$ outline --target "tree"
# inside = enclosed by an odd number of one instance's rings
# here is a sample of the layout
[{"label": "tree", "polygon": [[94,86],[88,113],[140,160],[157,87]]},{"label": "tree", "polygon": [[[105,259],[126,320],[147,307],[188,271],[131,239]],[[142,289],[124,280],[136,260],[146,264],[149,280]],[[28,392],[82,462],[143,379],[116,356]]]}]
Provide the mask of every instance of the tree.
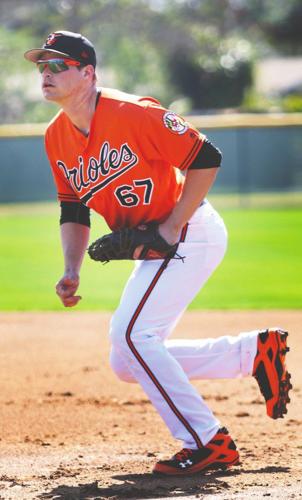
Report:
[{"label": "tree", "polygon": [[26,48],[39,47],[49,32],[60,29],[82,32],[95,43],[99,59],[100,84],[107,86],[116,86],[133,93],[154,95],[167,106],[178,98],[186,98],[194,109],[201,109],[239,106],[246,92],[253,84],[253,62],[258,56],[276,51],[299,54],[302,46],[301,23],[302,11],[301,0],[198,0],[43,0],[1,0],[0,5],[0,114],[3,122],[48,120],[54,113],[54,107],[41,101],[41,95],[33,93],[37,77],[32,66],[22,58]]}]

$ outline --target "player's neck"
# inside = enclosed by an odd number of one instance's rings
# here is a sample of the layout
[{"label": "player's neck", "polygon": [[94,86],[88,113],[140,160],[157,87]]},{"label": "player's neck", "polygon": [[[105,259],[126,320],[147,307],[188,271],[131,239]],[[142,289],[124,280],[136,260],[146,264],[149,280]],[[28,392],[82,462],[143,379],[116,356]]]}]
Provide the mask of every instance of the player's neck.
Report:
[{"label": "player's neck", "polygon": [[91,122],[95,111],[97,95],[97,91],[96,87],[92,87],[81,92],[78,92],[75,96],[60,103],[62,108],[69,118],[74,125],[85,135],[89,134]]}]

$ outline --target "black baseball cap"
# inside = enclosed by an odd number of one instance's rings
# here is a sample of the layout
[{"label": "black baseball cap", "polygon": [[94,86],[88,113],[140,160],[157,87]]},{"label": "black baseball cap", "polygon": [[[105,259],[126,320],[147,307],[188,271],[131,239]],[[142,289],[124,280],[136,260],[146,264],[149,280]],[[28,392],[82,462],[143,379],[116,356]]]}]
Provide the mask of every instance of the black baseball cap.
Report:
[{"label": "black baseball cap", "polygon": [[82,34],[66,31],[57,31],[50,34],[47,38],[43,46],[44,47],[28,50],[23,56],[28,60],[34,62],[39,61],[44,54],[52,54],[55,56],[63,56],[78,61],[82,64],[86,65],[90,64],[96,67],[96,53],[93,44],[88,39],[81,35]]}]

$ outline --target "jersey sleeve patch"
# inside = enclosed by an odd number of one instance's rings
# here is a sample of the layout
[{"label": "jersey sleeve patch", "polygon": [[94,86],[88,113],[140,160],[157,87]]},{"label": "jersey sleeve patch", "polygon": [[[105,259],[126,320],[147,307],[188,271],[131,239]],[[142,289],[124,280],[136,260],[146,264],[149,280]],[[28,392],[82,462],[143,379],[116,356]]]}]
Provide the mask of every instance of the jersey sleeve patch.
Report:
[{"label": "jersey sleeve patch", "polygon": [[181,135],[185,133],[188,129],[189,127],[188,123],[181,117],[179,116],[175,113],[171,111],[167,111],[163,116],[163,122],[166,128],[167,128],[172,132]]}]

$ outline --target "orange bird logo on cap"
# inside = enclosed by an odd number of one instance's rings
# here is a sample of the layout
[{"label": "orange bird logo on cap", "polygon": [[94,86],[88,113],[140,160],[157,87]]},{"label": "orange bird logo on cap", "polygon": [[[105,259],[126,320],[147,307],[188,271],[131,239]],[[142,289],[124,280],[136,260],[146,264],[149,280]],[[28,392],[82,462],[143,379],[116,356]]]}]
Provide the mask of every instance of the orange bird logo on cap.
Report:
[{"label": "orange bird logo on cap", "polygon": [[62,35],[57,33],[52,33],[51,35],[50,33],[46,40],[45,45],[53,45],[56,41],[57,37],[59,37]]}]

